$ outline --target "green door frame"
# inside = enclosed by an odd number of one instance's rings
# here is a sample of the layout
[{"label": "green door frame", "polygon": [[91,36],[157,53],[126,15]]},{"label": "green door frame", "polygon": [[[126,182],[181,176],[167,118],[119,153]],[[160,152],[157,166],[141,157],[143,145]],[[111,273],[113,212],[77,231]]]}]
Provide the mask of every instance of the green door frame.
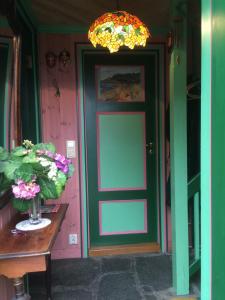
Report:
[{"label": "green door frame", "polygon": [[[82,72],[83,74],[83,65],[82,56],[84,51],[96,51],[90,44],[76,43],[75,46],[75,55],[77,64],[76,68],[78,93],[77,97],[78,113],[77,118],[79,121],[79,141],[80,147],[79,151],[80,171],[80,181],[81,203],[81,209],[82,217],[81,215],[82,233],[82,256],[87,258],[88,254],[89,237],[88,230],[88,212],[87,193],[86,170],[86,150],[85,131],[84,108],[83,79]],[[165,100],[166,96],[164,84],[159,90],[158,109],[158,125],[159,147],[158,151],[159,155],[159,167],[158,169],[160,182],[158,187],[159,201],[160,234],[161,238],[160,240],[162,252],[166,252],[166,218],[165,195],[165,129],[164,125],[165,109]],[[157,49],[159,52],[159,77],[161,82],[165,83],[165,45],[164,43],[153,45],[149,45],[146,49]]]}]

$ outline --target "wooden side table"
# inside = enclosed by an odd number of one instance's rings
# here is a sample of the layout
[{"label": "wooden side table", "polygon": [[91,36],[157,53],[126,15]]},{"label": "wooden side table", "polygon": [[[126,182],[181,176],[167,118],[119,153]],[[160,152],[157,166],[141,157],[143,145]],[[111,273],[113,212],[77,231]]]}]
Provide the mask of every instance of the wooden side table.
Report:
[{"label": "wooden side table", "polygon": [[24,293],[24,289],[23,276],[27,273],[33,272],[46,271],[48,266],[52,248],[66,213],[69,204],[61,204],[59,210],[55,213],[46,214],[45,216],[51,219],[52,223],[48,226],[46,228],[37,230],[24,232],[14,235],[10,231],[15,228],[15,226],[18,222],[26,218],[18,213],[0,232],[0,274],[5,276],[13,280],[17,300],[29,300],[30,296]]}]

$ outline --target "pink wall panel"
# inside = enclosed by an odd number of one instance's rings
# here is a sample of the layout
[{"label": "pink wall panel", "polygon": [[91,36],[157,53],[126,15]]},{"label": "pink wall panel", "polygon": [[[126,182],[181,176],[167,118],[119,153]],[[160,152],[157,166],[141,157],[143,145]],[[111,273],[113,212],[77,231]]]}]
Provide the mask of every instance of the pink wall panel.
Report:
[{"label": "pink wall panel", "polygon": [[[84,41],[87,39],[83,36],[53,34],[40,34],[39,39],[39,59],[40,81],[41,110],[42,136],[44,142],[51,142],[55,144],[58,152],[66,154],[66,140],[76,140],[76,154],[78,153],[78,125],[76,97],[75,63],[74,48],[75,41]],[[80,219],[80,202],[79,179],[79,172],[78,158],[77,155],[73,161],[75,168],[75,174],[69,181],[60,201],[64,203],[69,203],[68,211],[61,230],[56,241],[52,255],[54,259],[80,257],[81,253],[80,236],[81,236]],[[68,50],[71,55],[71,64],[64,69],[60,66],[58,60],[55,68],[47,68],[45,58],[46,52],[51,51],[57,55],[64,49]],[[68,237],[69,233],[78,233],[78,245],[68,245]],[[59,88],[60,92],[60,97],[56,97],[56,84]]]},{"label": "pink wall panel", "polygon": [[[0,299],[3,300],[11,300],[14,295],[14,289],[12,284],[10,280],[5,277],[1,276],[0,277]],[[9,204],[0,210],[0,229],[3,228],[6,223],[8,223],[11,218],[15,212],[10,204]]]}]

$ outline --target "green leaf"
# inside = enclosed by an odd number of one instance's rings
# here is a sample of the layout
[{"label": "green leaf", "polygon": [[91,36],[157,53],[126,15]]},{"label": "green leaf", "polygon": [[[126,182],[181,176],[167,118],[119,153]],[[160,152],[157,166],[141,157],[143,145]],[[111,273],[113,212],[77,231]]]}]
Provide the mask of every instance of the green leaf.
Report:
[{"label": "green leaf", "polygon": [[32,163],[30,164],[35,171],[37,171],[37,173],[42,172],[43,173],[47,173],[48,172],[48,168],[43,166],[40,164],[36,162],[34,163]]},{"label": "green leaf", "polygon": [[138,29],[135,29],[135,33],[137,36],[141,34],[140,28],[136,28]]},{"label": "green leaf", "polygon": [[24,162],[22,163],[37,163],[38,161],[36,156],[34,152],[30,152],[27,156],[24,157],[22,161]]},{"label": "green leaf", "polygon": [[72,177],[75,170],[74,166],[72,165],[74,164],[70,164],[69,166],[68,177]]},{"label": "green leaf", "polygon": [[3,173],[5,169],[5,167],[7,163],[7,161],[0,161],[0,173]]},{"label": "green leaf", "polygon": [[103,31],[103,29],[102,28],[98,28],[96,31],[96,35],[97,35]]},{"label": "green leaf", "polygon": [[0,193],[7,190],[11,187],[12,181],[6,178],[4,174],[0,173]]},{"label": "green leaf", "polygon": [[3,161],[7,159],[8,157],[8,153],[4,148],[0,147],[0,160]]},{"label": "green leaf", "polygon": [[63,191],[65,186],[63,184],[62,186],[60,182],[55,182],[56,192],[57,190],[57,196],[60,197]]},{"label": "green leaf", "polygon": [[27,153],[27,149],[23,148],[25,147],[19,146],[21,147],[16,147],[16,148],[12,150],[11,155],[12,157],[16,156],[14,157],[20,156],[18,157],[23,156],[27,155],[28,151]]},{"label": "green leaf", "polygon": [[118,34],[118,38],[122,40],[124,43],[125,39],[125,38],[123,34]]},{"label": "green leaf", "polygon": [[15,179],[15,172],[21,165],[21,160],[17,160],[13,161],[9,161],[5,164],[4,169],[4,173],[6,177],[10,180],[11,180]]},{"label": "green leaf", "polygon": [[108,31],[110,34],[112,32],[112,28],[111,27],[107,27],[106,26],[105,31]]},{"label": "green leaf", "polygon": [[15,170],[15,178],[17,179],[21,179],[25,181],[26,182],[27,182],[31,181],[34,174],[34,171],[31,165],[29,164],[24,164],[22,165],[18,168]]},{"label": "green leaf", "polygon": [[67,178],[65,174],[63,172],[59,171],[58,172],[56,181],[58,182],[63,186],[66,184]]},{"label": "green leaf", "polygon": [[127,33],[129,33],[129,26],[128,25],[124,25],[123,27],[123,31]]},{"label": "green leaf", "polygon": [[17,210],[21,211],[22,212],[27,211],[29,209],[31,205],[31,201],[29,200],[20,199],[16,198],[13,198],[12,201],[13,207]]},{"label": "green leaf", "polygon": [[55,182],[56,190],[59,198],[62,193],[65,187],[66,181],[67,183],[67,178],[65,174],[63,172],[59,171],[57,175],[57,177]]},{"label": "green leaf", "polygon": [[54,182],[50,180],[46,177],[47,178],[40,178],[38,179],[38,183],[40,186],[41,190],[40,192],[41,198],[46,199],[53,199],[58,198],[58,195],[55,184]]},{"label": "green leaf", "polygon": [[54,145],[51,143],[38,143],[40,144],[36,144],[33,148],[33,150],[45,150],[50,151],[54,153],[55,153],[56,150]]}]

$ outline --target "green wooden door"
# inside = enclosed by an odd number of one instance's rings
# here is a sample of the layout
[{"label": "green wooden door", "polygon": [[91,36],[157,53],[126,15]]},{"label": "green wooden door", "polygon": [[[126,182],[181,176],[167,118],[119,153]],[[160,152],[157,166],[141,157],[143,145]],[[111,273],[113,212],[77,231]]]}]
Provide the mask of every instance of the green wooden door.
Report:
[{"label": "green wooden door", "polygon": [[150,242],[157,242],[157,141],[156,137],[157,87],[157,55],[154,51],[143,54],[135,54],[129,55],[122,52],[114,55],[110,55],[103,52],[91,52],[84,54],[84,77],[87,162],[90,245],[95,246]]}]

